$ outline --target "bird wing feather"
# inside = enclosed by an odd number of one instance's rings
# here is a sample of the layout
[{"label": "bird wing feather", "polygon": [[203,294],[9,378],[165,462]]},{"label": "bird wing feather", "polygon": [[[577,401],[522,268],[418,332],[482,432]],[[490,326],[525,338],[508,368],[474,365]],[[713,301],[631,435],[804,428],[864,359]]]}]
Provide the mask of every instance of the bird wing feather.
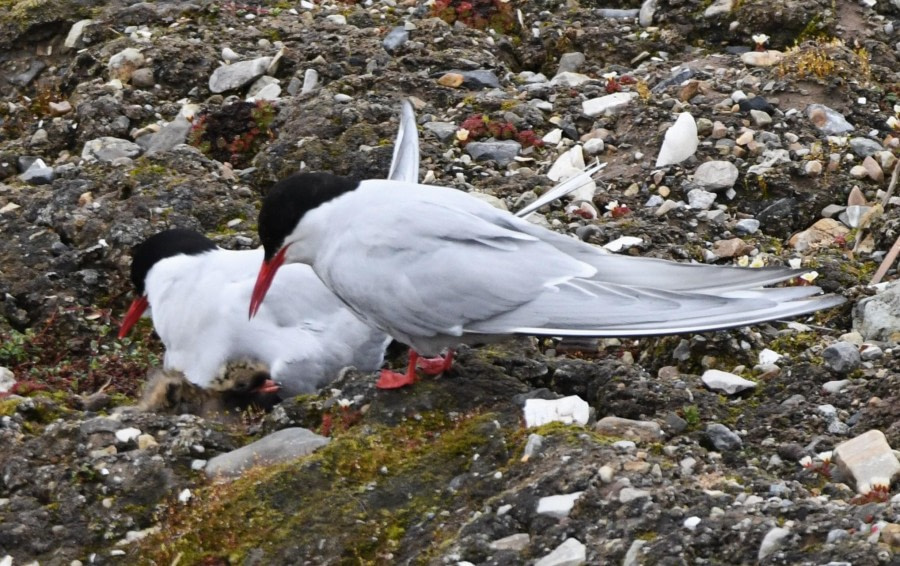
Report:
[{"label": "bird wing feather", "polygon": [[464,327],[474,321],[486,319],[531,301],[549,286],[573,278],[593,275],[593,268],[556,251],[539,239],[517,230],[512,225],[492,223],[465,209],[449,205],[438,193],[449,190],[437,188],[418,199],[398,186],[387,201],[382,200],[384,193],[368,201],[367,215],[380,220],[376,223],[363,221],[343,223],[340,237],[325,241],[314,259],[313,268],[326,284],[361,316],[397,337],[432,336],[439,334],[460,335]]},{"label": "bird wing feather", "polygon": [[406,98],[401,104],[400,124],[394,146],[394,150],[388,176],[389,179],[414,183],[418,182],[420,157],[418,134],[413,106]]}]

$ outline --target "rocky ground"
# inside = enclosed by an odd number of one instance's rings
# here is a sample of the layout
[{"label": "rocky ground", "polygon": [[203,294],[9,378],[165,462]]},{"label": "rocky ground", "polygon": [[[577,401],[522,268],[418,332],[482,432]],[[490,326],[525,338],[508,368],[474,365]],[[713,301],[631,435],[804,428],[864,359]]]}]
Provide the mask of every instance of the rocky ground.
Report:
[{"label": "rocky ground", "polygon": [[[900,427],[897,290],[866,287],[900,233],[899,200],[889,193],[900,140],[900,2],[892,1],[633,0],[600,4],[548,0],[309,2],[86,2],[79,0],[0,1],[0,366],[0,565],[13,564],[844,564],[900,563],[900,497],[896,483]],[[401,391],[377,391],[374,376],[349,372],[319,394],[287,400],[267,415],[254,410],[217,420],[130,411],[149,368],[158,366],[161,348],[146,323],[129,340],[115,341],[114,330],[129,302],[129,247],[167,226],[198,228],[227,248],[254,248],[259,197],[279,178],[302,167],[370,179],[387,175],[401,96],[412,96],[420,124],[423,178],[473,192],[513,211],[585,161],[605,161],[596,189],[545,211],[535,221],[625,254],[724,264],[800,264],[817,272],[815,284],[849,299],[845,305],[796,321],[694,336],[575,343],[526,340],[462,351],[451,374]],[[567,396],[563,422],[534,423],[522,408]],[[244,469],[264,459],[281,462]]]}]

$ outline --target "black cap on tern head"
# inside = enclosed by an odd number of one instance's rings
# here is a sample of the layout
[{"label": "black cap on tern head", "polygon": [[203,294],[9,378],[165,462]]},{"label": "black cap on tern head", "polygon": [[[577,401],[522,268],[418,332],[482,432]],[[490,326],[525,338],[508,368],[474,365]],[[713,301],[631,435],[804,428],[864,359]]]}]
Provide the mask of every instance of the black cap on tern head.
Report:
[{"label": "black cap on tern head", "polygon": [[264,200],[258,218],[258,232],[265,251],[265,259],[270,260],[281,248],[286,237],[291,234],[305,214],[318,206],[358,187],[357,181],[327,173],[297,173],[278,182],[269,191]]},{"label": "black cap on tern head", "polygon": [[132,250],[131,279],[139,296],[144,294],[146,277],[149,271],[158,261],[181,254],[194,255],[217,249],[216,244],[210,239],[195,231],[184,229],[169,229],[151,236],[136,246]]}]

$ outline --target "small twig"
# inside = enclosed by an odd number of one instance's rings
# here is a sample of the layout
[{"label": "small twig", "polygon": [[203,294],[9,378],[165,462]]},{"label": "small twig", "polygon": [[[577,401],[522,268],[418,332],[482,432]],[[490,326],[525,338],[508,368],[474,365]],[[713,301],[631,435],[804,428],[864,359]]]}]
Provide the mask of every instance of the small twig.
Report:
[{"label": "small twig", "polygon": [[882,206],[886,209],[889,201],[892,196],[898,182],[898,177],[900,177],[900,159],[898,159],[894,166],[890,182],[886,193],[882,200]]},{"label": "small twig", "polygon": [[883,260],[870,282],[870,285],[875,285],[879,283],[890,268],[894,263],[900,251],[900,238],[899,236]]},{"label": "small twig", "polygon": [[113,379],[111,375],[104,384],[93,394],[91,395],[96,395],[102,393],[111,383]]}]

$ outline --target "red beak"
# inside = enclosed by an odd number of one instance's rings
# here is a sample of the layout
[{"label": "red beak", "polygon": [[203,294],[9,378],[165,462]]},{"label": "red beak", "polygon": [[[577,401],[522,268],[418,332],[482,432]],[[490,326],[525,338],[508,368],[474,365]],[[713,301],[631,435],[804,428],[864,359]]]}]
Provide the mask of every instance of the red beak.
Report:
[{"label": "red beak", "polygon": [[253,318],[257,313],[271,285],[277,271],[284,262],[287,247],[283,247],[279,251],[272,259],[263,262],[258,275],[257,280],[252,293],[249,314],[249,318]]},{"label": "red beak", "polygon": [[146,294],[142,296],[135,298],[131,304],[124,318],[118,334],[118,338],[121,339],[125,337],[133,326],[137,323],[149,305]]},{"label": "red beak", "polygon": [[263,394],[268,394],[278,392],[281,388],[279,384],[271,379],[267,379],[263,384],[253,390],[254,393]]}]

